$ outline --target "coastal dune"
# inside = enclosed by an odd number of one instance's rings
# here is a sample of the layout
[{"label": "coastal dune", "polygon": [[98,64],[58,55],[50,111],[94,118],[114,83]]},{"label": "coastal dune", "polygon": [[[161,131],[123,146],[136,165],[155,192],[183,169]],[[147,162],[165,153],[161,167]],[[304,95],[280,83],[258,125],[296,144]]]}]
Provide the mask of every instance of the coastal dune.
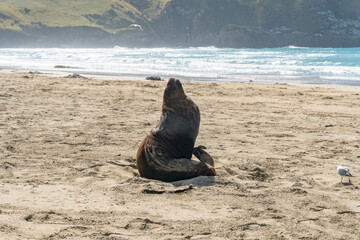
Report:
[{"label": "coastal dune", "polygon": [[[202,177],[174,183],[165,183],[139,177],[136,167],[135,156],[141,140],[159,121],[161,113],[162,95],[167,82],[155,81],[123,81],[88,78],[66,78],[27,72],[0,70],[0,239],[243,239],[357,239],[360,234],[359,222],[360,202],[359,178],[360,174],[360,91],[359,87],[246,83],[183,82],[184,91],[199,106],[201,115],[200,129],[196,145],[204,145],[215,160],[216,177]],[[342,183],[336,169],[337,164],[349,167],[353,175],[352,184]],[[142,193],[143,188],[163,192],[159,194]],[[177,193],[176,190],[185,189],[191,183],[194,189]]]}]

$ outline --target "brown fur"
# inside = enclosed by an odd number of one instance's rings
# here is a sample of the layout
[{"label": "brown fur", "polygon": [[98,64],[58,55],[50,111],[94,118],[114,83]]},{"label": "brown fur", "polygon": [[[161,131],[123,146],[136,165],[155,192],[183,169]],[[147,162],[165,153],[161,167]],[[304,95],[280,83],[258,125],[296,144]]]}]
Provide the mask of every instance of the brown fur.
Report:
[{"label": "brown fur", "polygon": [[[179,80],[172,78],[168,82],[167,86],[164,92],[162,109],[162,113],[159,124],[149,132],[141,143],[136,156],[137,166],[141,177],[166,181],[173,181],[191,178],[202,175],[213,176],[217,175],[213,166],[214,162],[209,154],[199,147],[194,149],[195,140],[198,134],[200,122],[200,113],[198,107],[191,99],[186,96]],[[195,156],[201,160],[201,162],[197,161],[191,159],[193,152]]]}]

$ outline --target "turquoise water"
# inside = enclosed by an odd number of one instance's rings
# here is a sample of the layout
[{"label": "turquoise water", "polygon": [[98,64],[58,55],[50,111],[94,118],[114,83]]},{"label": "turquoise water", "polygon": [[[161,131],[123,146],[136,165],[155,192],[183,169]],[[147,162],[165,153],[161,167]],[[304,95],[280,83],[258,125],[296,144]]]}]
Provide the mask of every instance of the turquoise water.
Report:
[{"label": "turquoise water", "polygon": [[[165,48],[141,49],[133,49],[116,47],[103,49],[0,49],[0,68],[6,68],[45,71],[64,71],[72,73],[115,76],[121,78],[138,78],[142,79],[148,76],[159,76],[163,78],[176,77],[184,80],[211,81],[236,81],[245,82],[249,81],[260,82],[293,83],[306,83],[352,85],[360,85],[360,48],[301,48],[295,47],[264,49],[220,49],[212,47],[202,48],[173,49]],[[57,65],[62,65],[72,67],[64,69],[53,68]]]}]

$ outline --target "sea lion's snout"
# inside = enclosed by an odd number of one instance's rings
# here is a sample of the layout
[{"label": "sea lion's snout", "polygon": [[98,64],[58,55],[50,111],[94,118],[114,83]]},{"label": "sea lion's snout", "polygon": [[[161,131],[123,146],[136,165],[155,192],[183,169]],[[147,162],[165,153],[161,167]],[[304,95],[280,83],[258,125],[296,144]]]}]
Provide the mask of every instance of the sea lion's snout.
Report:
[{"label": "sea lion's snout", "polygon": [[167,86],[165,90],[165,94],[184,94],[184,91],[181,83],[180,80],[174,78],[170,78],[168,81]]},{"label": "sea lion's snout", "polygon": [[168,81],[167,85],[167,89],[174,89],[174,90],[178,88],[179,88],[183,89],[182,88],[181,82],[177,79],[173,78],[170,78]]},{"label": "sea lion's snout", "polygon": [[179,79],[176,79],[175,81],[177,88],[183,90],[182,84],[181,83]]},{"label": "sea lion's snout", "polygon": [[175,86],[176,79],[175,78],[171,78],[168,80],[167,87],[171,87]]}]

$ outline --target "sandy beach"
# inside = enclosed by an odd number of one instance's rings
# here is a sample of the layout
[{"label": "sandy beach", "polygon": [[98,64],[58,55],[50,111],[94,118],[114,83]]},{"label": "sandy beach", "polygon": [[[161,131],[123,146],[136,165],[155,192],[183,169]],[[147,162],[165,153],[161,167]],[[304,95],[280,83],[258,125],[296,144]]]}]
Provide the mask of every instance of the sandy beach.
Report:
[{"label": "sandy beach", "polygon": [[[135,162],[135,155],[141,140],[159,121],[165,81],[131,81],[88,78],[66,78],[21,71],[0,70],[0,239],[359,239],[360,233],[360,188],[360,87],[243,83],[183,82],[185,92],[200,107],[201,123],[196,145],[204,145],[215,160],[216,177],[202,177],[175,183],[165,183],[139,177]],[[336,170],[337,165],[348,166],[355,177],[349,185],[347,177],[342,184]],[[142,189],[165,190],[163,194],[143,194]],[[186,188],[190,183],[194,186],[192,190],[179,193],[173,191]]]}]

